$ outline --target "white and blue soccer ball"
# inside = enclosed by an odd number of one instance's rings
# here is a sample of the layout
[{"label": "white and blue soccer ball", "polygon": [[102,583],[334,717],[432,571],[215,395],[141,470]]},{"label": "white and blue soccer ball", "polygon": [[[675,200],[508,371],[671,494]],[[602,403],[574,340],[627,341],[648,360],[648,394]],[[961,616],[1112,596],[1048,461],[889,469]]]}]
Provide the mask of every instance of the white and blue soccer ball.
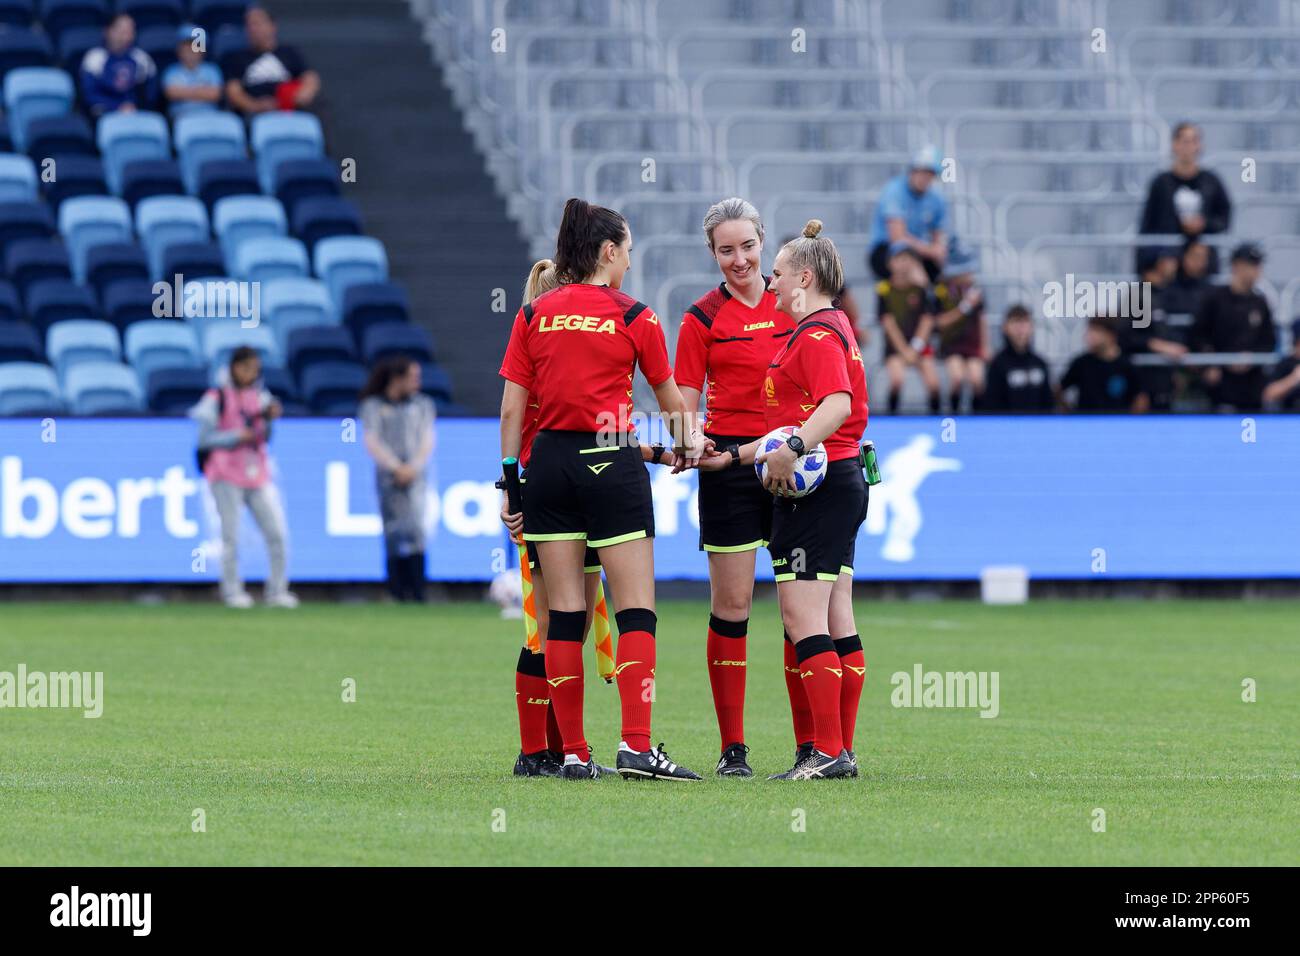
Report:
[{"label": "white and blue soccer ball", "polygon": [[[795,462],[793,479],[797,490],[787,497],[803,497],[815,491],[824,480],[827,470],[827,457],[823,444],[818,444]],[[783,426],[770,432],[760,440],[757,454],[770,453],[786,443],[787,439],[796,433],[797,429],[793,426]],[[760,481],[766,480],[766,464],[755,461],[755,468]]]}]

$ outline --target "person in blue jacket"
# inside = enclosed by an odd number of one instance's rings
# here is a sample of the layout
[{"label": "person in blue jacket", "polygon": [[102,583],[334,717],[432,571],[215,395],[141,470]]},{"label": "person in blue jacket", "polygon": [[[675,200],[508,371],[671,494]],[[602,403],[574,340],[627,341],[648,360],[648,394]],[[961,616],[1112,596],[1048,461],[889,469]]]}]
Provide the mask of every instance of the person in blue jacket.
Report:
[{"label": "person in blue jacket", "polygon": [[79,74],[81,96],[90,115],[96,118],[108,112],[150,109],[156,101],[158,80],[156,67],[152,58],[135,44],[136,32],[133,17],[120,13],[110,20],[104,31],[104,43],[87,51],[81,63]]}]

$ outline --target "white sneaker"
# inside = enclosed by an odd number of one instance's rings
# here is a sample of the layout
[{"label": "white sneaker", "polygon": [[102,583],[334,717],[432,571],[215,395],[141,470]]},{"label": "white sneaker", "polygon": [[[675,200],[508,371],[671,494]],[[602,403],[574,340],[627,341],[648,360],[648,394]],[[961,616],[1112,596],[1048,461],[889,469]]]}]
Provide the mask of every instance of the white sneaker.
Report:
[{"label": "white sneaker", "polygon": [[254,606],[254,602],[251,596],[246,592],[242,591],[224,598],[224,602],[227,607],[237,609],[248,609]]},{"label": "white sneaker", "polygon": [[297,596],[291,592],[286,591],[275,595],[265,597],[265,603],[268,607],[272,607],[290,609],[294,609],[298,607],[300,602]]}]

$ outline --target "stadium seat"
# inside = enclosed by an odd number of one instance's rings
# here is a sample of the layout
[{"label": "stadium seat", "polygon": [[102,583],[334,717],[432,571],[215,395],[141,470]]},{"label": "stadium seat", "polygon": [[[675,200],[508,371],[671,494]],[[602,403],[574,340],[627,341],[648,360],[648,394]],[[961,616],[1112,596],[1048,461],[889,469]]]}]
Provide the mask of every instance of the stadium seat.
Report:
[{"label": "stadium seat", "polygon": [[354,204],[348,200],[333,196],[319,196],[301,199],[293,209],[293,234],[303,241],[309,250],[313,249],[317,241],[334,236],[347,235],[360,235],[363,231],[361,217]]},{"label": "stadium seat", "polygon": [[55,233],[54,222],[48,206],[43,203],[34,201],[24,202],[7,202],[0,202],[0,253],[9,243],[17,240],[47,238]]},{"label": "stadium seat", "polygon": [[287,355],[288,335],[297,328],[338,324],[337,316],[327,287],[318,280],[309,278],[287,277],[268,281],[261,286],[261,315],[272,328]]},{"label": "stadium seat", "polygon": [[[67,155],[56,157],[56,176],[53,181],[42,183],[46,198],[56,208],[67,199],[85,195],[107,195],[107,187],[99,157]],[[46,122],[59,121],[39,120],[32,123],[34,127]]]},{"label": "stadium seat", "polygon": [[200,165],[198,176],[198,196],[210,210],[218,200],[228,196],[255,195],[260,193],[260,188],[257,178],[255,164],[250,160],[209,160]]},{"label": "stadium seat", "polygon": [[[129,326],[137,322],[155,320],[154,305],[157,298],[153,290],[151,280],[136,277],[111,281],[100,292],[102,316],[120,330],[129,330]],[[177,321],[178,316],[165,321]]]},{"label": "stadium seat", "polygon": [[225,25],[242,26],[245,12],[250,0],[192,0],[191,13],[194,21],[212,34]]},{"label": "stadium seat", "polygon": [[0,279],[0,320],[17,321],[24,317],[25,312],[17,291],[11,282],[5,279]]},{"label": "stadium seat", "polygon": [[43,33],[39,33],[27,27],[14,27],[0,31],[0,76],[7,75],[11,70],[27,67],[49,66],[53,60],[53,49],[49,38]]},{"label": "stadium seat", "polygon": [[301,378],[304,367],[324,361],[355,361],[357,357],[355,345],[347,329],[338,325],[297,327],[287,335],[286,364],[296,377]]},{"label": "stadium seat", "polygon": [[271,330],[263,325],[243,329],[240,323],[224,321],[209,324],[202,330],[202,346],[204,357],[213,371],[228,365],[230,353],[240,346],[248,346],[257,350],[264,366],[281,367],[283,363],[279,346]]},{"label": "stadium seat", "polygon": [[293,377],[287,369],[275,367],[264,367],[262,371],[262,386],[281,402],[286,415],[309,415],[311,410],[301,403],[297,387]]},{"label": "stadium seat", "polygon": [[100,244],[89,251],[87,259],[86,279],[95,289],[101,299],[108,284],[121,279],[147,279],[149,275],[147,259],[142,249],[134,242]]},{"label": "stadium seat", "polygon": [[[69,114],[60,116],[52,115],[36,117],[27,122],[24,131],[25,150],[29,156],[42,161],[48,156],[61,161],[64,156],[76,156],[95,157],[99,163],[97,151],[89,124],[81,115]],[[61,176],[61,170],[56,170]]]},{"label": "stadium seat", "polygon": [[236,114],[225,112],[208,112],[201,114],[181,115],[175,122],[174,140],[187,193],[197,194],[200,186],[200,170],[203,163],[213,160],[240,160],[245,158],[247,151],[244,124]]},{"label": "stadium seat", "polygon": [[97,415],[134,414],[144,410],[143,389],[135,372],[124,364],[108,362],[87,362],[74,365],[68,369],[64,381],[64,390],[73,415]]},{"label": "stadium seat", "polygon": [[157,196],[143,199],[135,209],[135,228],[149,258],[151,274],[156,278],[164,277],[163,256],[169,246],[182,242],[207,242],[209,235],[209,217],[206,209],[198,199],[188,196]]},{"label": "stadium seat", "polygon": [[37,176],[35,166],[32,160],[25,156],[14,154],[0,154],[0,203],[23,202],[36,199],[37,193]]},{"label": "stadium seat", "polygon": [[270,193],[274,191],[276,167],[288,160],[321,158],[324,153],[323,133],[319,120],[312,113],[281,111],[254,114],[250,124],[250,143],[257,160],[258,172],[263,192]]},{"label": "stadium seat", "polygon": [[138,31],[137,45],[152,58],[160,76],[171,65],[177,62],[176,48],[177,44],[177,30],[173,27],[155,25],[142,28]]},{"label": "stadium seat", "polygon": [[65,380],[68,370],[83,362],[119,362],[121,357],[121,344],[118,332],[110,323],[91,319],[70,319],[55,322],[46,333],[46,354],[51,363]]},{"label": "stadium seat", "polygon": [[58,211],[58,228],[70,255],[74,278],[81,283],[86,280],[86,257],[92,247],[106,243],[131,241],[133,235],[131,212],[124,201],[115,197],[97,196],[80,196],[71,198],[61,204]]},{"label": "stadium seat", "polygon": [[246,31],[241,23],[237,25],[231,24],[222,25],[211,36],[209,50],[210,59],[222,67],[224,72],[226,61],[231,55],[248,49],[248,43]]},{"label": "stadium seat", "polygon": [[56,278],[71,279],[71,270],[67,253],[62,244],[54,239],[28,239],[10,243],[5,250],[5,271],[22,296],[33,283],[43,279]]},{"label": "stadium seat", "polygon": [[182,322],[163,319],[153,319],[134,323],[125,330],[124,342],[126,359],[139,373],[142,383],[147,383],[150,372],[165,368],[200,368],[203,364],[195,334],[190,326]]},{"label": "stadium seat", "polygon": [[184,15],[184,11],[180,0],[116,0],[115,11],[131,15],[135,22],[138,31],[154,26],[167,26],[174,31],[180,24]]},{"label": "stadium seat", "polygon": [[452,402],[452,390],[450,378],[445,370],[437,364],[427,363],[421,366],[421,391],[433,398],[437,402]]},{"label": "stadium seat", "polygon": [[246,321],[257,321],[255,291],[249,284],[228,276],[197,279],[185,282],[182,292],[182,307],[184,314],[178,317],[195,327],[201,342],[205,327],[212,324],[241,325]]},{"label": "stadium seat", "polygon": [[299,240],[287,237],[265,237],[246,240],[239,245],[230,270],[231,274],[253,282],[267,282],[274,279],[289,277],[306,277],[309,273],[308,256],[306,248]]},{"label": "stadium seat", "polygon": [[303,370],[300,382],[300,394],[307,405],[316,413],[328,415],[346,415],[355,413],[359,393],[366,383],[367,373],[359,363],[329,361],[308,366]]},{"label": "stadium seat", "polygon": [[0,416],[37,415],[62,412],[65,407],[62,400],[58,380],[53,369],[49,365],[29,362],[0,363]]},{"label": "stadium seat", "polygon": [[340,189],[339,168],[329,159],[291,159],[283,162],[276,168],[271,191],[284,206],[287,213],[292,217],[296,204],[308,198],[317,197],[338,196]]},{"label": "stadium seat", "polygon": [[0,0],[0,24],[13,27],[25,27],[30,25],[35,17],[35,0]]},{"label": "stadium seat", "polygon": [[56,44],[58,61],[64,70],[76,76],[87,51],[102,44],[103,32],[99,27],[82,26],[68,28],[59,35]]},{"label": "stadium seat", "polygon": [[429,333],[422,327],[408,323],[383,323],[366,328],[363,339],[362,355],[366,364],[372,366],[382,358],[401,355],[423,362],[433,361],[433,344]]},{"label": "stadium seat", "polygon": [[226,271],[220,247],[217,243],[205,241],[174,243],[168,246],[163,255],[161,277],[177,275],[196,279],[226,275]]},{"label": "stadium seat", "polygon": [[287,219],[282,205],[273,197],[261,196],[237,195],[219,199],[213,208],[213,226],[228,262],[234,262],[236,249],[246,239],[253,238],[283,236],[287,235]]},{"label": "stadium seat", "polygon": [[166,119],[161,113],[139,111],[141,112],[109,112],[100,117],[96,129],[96,144],[104,159],[105,169],[110,188],[116,194],[121,195],[124,187],[124,171],[129,163],[146,160],[161,160],[170,158],[170,139]]},{"label": "stadium seat", "polygon": [[71,76],[60,68],[30,67],[11,70],[4,79],[4,102],[13,140],[19,150],[25,149],[25,130],[30,120],[50,116],[65,116],[71,111],[75,98],[75,91]]},{"label": "stadium seat", "polygon": [[26,292],[26,308],[29,319],[40,331],[45,331],[53,324],[62,320],[100,318],[100,310],[95,297],[87,287],[68,278],[50,278],[33,282]]},{"label": "stadium seat", "polygon": [[174,160],[138,160],[128,163],[122,173],[123,178],[121,196],[133,207],[143,200],[153,196],[168,195],[182,195],[184,191],[179,168]]},{"label": "stadium seat", "polygon": [[43,362],[45,357],[39,336],[31,324],[9,320],[0,320],[0,363],[19,362]]},{"label": "stadium seat", "polygon": [[148,406],[151,411],[165,415],[184,415],[200,400],[209,387],[209,375],[206,369],[198,367],[159,367],[151,370],[144,379]]},{"label": "stadium seat", "polygon": [[102,28],[107,19],[109,11],[107,0],[40,0],[39,7],[40,20],[46,32],[53,36],[57,36],[69,28],[88,26]]},{"label": "stadium seat", "polygon": [[313,251],[313,272],[329,286],[334,303],[341,304],[346,289],[355,284],[378,282],[388,279],[388,260],[383,244],[372,237],[356,237],[346,236],[329,238],[319,241]]},{"label": "stadium seat", "polygon": [[342,308],[343,320],[359,341],[363,339],[364,331],[368,326],[385,322],[405,322],[410,320],[409,300],[404,288],[397,283],[385,281],[362,283],[350,286],[344,294]]}]

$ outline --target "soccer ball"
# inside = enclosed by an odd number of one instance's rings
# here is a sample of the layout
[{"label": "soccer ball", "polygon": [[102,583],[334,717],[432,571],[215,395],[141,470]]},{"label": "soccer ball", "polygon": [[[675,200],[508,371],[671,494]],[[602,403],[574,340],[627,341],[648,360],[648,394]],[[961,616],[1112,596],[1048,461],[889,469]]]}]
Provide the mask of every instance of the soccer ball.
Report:
[{"label": "soccer ball", "polygon": [[501,617],[505,619],[518,619],[522,617],[522,583],[519,569],[508,569],[498,574],[491,582],[488,593],[490,599],[501,608]]},{"label": "soccer ball", "polygon": [[[803,497],[815,491],[824,480],[827,469],[827,457],[823,444],[818,444],[797,460],[794,467],[794,482],[797,490],[786,497]],[[797,429],[793,426],[783,426],[772,431],[760,440],[757,454],[769,453],[784,444],[789,437],[795,434]],[[766,464],[755,461],[755,469],[761,482],[766,479]]]}]

